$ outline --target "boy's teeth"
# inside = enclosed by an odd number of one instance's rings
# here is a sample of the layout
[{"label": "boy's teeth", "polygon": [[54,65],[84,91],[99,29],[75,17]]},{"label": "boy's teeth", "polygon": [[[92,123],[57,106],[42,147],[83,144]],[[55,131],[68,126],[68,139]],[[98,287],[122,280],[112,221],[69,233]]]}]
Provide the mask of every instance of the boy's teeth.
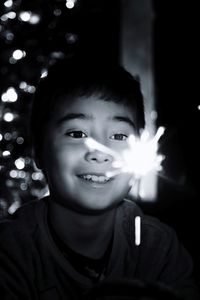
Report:
[{"label": "boy's teeth", "polygon": [[101,175],[102,176],[92,175],[87,174],[89,175],[82,175],[81,177],[85,179],[85,180],[89,180],[95,182],[103,182],[101,183],[106,182],[110,179],[108,177]]}]

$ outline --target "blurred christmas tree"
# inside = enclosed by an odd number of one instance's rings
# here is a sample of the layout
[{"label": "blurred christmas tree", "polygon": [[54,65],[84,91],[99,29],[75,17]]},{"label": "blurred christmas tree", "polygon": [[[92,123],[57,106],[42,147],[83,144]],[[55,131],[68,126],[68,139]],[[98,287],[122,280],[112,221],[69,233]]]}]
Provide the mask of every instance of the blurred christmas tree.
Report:
[{"label": "blurred christmas tree", "polygon": [[0,3],[0,100],[0,216],[14,212],[17,207],[26,202],[44,195],[48,190],[43,173],[37,169],[31,156],[31,148],[28,130],[29,124],[29,117],[32,100],[39,78],[46,75],[48,66],[61,58],[80,54],[86,59],[96,58],[100,61],[118,60],[118,32],[119,8],[116,1],[114,6],[112,1],[71,0],[5,0]]}]

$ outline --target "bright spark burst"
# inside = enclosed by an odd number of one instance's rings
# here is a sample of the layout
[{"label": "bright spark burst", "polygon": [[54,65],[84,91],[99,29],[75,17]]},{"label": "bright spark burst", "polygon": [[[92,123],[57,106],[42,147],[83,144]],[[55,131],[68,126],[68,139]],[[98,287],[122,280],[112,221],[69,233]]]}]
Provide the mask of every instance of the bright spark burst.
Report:
[{"label": "bright spark burst", "polygon": [[139,179],[144,176],[148,173],[153,170],[159,171],[162,169],[161,164],[165,156],[157,154],[158,148],[158,142],[160,138],[163,134],[165,130],[163,127],[159,127],[154,137],[149,139],[149,134],[147,130],[143,131],[140,138],[133,135],[130,135],[127,140],[127,147],[120,153],[117,152],[91,138],[87,138],[85,142],[86,146],[92,151],[97,150],[112,156],[113,160],[112,167],[116,170],[109,171],[105,174],[109,177],[112,177],[121,173],[129,173],[133,175],[134,179]]}]

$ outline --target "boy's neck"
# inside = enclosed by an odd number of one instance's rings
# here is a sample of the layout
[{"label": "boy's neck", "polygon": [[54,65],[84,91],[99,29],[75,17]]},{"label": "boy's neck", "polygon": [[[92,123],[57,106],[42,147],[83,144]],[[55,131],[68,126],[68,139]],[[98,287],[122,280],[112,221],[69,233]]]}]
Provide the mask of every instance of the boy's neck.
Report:
[{"label": "boy's neck", "polygon": [[90,258],[97,259],[103,256],[113,235],[115,214],[116,212],[116,208],[109,210],[98,215],[92,215],[80,213],[64,206],[50,199],[49,200],[49,219],[56,233],[62,240],[66,245],[76,252]]}]

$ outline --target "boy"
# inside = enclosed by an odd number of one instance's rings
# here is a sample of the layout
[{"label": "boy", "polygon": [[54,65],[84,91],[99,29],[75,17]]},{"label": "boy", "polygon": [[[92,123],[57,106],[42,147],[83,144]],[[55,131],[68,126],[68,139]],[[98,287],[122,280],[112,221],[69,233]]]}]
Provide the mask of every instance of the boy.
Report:
[{"label": "boy", "polygon": [[[60,61],[50,69],[47,77],[41,80],[35,96],[32,112],[32,131],[34,148],[37,165],[43,170],[49,184],[50,196],[23,206],[11,217],[0,224],[0,283],[1,299],[82,299],[96,283],[125,279],[156,283],[168,286],[188,299],[198,299],[198,293],[192,278],[192,265],[191,258],[179,243],[173,231],[157,220],[143,215],[139,207],[125,199],[130,189],[131,174],[123,173],[110,178],[106,175],[108,171],[112,171],[114,158],[111,154],[89,149],[84,142],[89,137],[120,154],[127,146],[127,138],[132,134],[138,136],[144,127],[144,117],[143,100],[138,81],[121,67],[116,66],[92,68],[78,62]],[[141,216],[141,245],[135,245],[135,233],[134,223],[136,216]]]}]

